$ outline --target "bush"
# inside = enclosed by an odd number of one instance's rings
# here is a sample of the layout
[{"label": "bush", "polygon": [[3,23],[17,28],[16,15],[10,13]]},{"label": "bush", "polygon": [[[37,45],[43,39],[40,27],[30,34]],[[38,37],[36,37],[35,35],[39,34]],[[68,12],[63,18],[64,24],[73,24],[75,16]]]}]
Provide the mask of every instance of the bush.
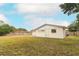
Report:
[{"label": "bush", "polygon": [[6,35],[7,34],[13,31],[13,27],[8,25],[9,24],[3,24],[5,25],[1,25],[0,28],[0,36]]}]

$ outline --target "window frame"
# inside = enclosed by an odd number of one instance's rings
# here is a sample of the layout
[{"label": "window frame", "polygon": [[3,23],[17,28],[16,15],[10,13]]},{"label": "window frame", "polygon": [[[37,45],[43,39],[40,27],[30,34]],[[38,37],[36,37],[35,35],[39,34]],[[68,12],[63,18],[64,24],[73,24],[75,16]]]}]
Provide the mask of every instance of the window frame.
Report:
[{"label": "window frame", "polygon": [[51,29],[51,33],[56,33],[56,29]]}]

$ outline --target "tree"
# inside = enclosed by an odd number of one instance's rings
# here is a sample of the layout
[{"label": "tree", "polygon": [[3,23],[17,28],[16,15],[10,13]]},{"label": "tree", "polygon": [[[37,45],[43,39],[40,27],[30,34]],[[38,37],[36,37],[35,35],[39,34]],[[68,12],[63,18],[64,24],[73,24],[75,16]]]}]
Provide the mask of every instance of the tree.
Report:
[{"label": "tree", "polygon": [[[61,4],[60,7],[62,10],[64,14],[70,15],[74,13],[77,13],[79,12],[79,3],[63,3],[65,4]],[[69,31],[74,32],[78,33],[76,32],[79,31],[79,14],[77,14],[77,18],[76,16],[77,20],[76,20],[71,24],[69,26]]]},{"label": "tree", "polygon": [[76,23],[77,29],[79,29],[79,15],[78,13]]},{"label": "tree", "polygon": [[77,32],[77,28],[75,24],[75,22],[74,22],[68,26],[69,33],[70,32],[74,33],[75,36],[77,34],[74,32]]},{"label": "tree", "polygon": [[69,31],[71,32],[75,32],[76,31],[76,27],[75,24],[73,25],[74,22],[68,26]]},{"label": "tree", "polygon": [[61,4],[60,7],[64,13],[65,14],[66,14],[70,15],[74,13],[78,13],[79,11],[79,3],[63,3],[65,4]]},{"label": "tree", "polygon": [[6,24],[2,25],[0,27],[0,36],[5,35],[13,31],[13,29],[10,25]]},{"label": "tree", "polygon": [[19,28],[16,30],[20,30],[27,31],[27,30],[23,28]]},{"label": "tree", "polygon": [[18,28],[18,29],[14,27],[4,23],[3,21],[0,21],[0,36],[6,35],[7,34],[11,32],[14,32],[18,30],[21,31],[28,31],[26,29],[22,28]]},{"label": "tree", "polygon": [[77,36],[77,31],[79,31],[79,13],[76,18],[78,18],[71,24],[70,24],[68,28],[70,32],[74,32],[75,34],[75,31]]}]

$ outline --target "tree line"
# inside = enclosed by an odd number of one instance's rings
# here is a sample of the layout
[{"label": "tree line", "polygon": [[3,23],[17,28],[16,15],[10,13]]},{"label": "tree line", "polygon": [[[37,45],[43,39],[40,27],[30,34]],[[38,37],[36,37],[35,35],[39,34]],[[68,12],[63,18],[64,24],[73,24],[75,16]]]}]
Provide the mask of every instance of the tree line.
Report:
[{"label": "tree line", "polygon": [[6,24],[2,21],[0,21],[0,36],[1,36],[11,33],[9,32],[14,32],[14,31],[19,30],[28,31],[26,29],[22,28],[16,28],[13,26],[8,25],[10,24]]}]

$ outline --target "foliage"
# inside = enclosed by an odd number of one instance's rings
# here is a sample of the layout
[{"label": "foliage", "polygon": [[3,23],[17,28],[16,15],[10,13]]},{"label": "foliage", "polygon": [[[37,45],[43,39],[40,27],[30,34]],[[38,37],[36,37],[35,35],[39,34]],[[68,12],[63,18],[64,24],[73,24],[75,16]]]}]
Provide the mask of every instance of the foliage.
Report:
[{"label": "foliage", "polygon": [[68,26],[69,31],[72,32],[76,32],[77,30],[77,28],[75,22],[74,22]]},{"label": "foliage", "polygon": [[79,11],[79,3],[63,3],[65,4],[61,4],[60,7],[64,13],[64,14],[68,14],[69,15],[74,13],[78,13]]},{"label": "foliage", "polygon": [[79,13],[76,18],[78,19],[76,20],[71,24],[69,26],[69,31],[74,32],[79,31]]},{"label": "foliage", "polygon": [[23,28],[19,28],[16,30],[20,30],[27,31],[27,30]]},{"label": "foliage", "polygon": [[7,24],[3,24],[5,25],[1,25],[0,28],[0,36],[5,35],[13,31],[13,27],[12,27]]},{"label": "foliage", "polygon": [[77,16],[76,25],[78,31],[79,29],[79,13]]},{"label": "foliage", "polygon": [[7,24],[6,24],[2,21],[0,21],[0,36],[6,35],[7,34],[11,32],[15,32],[17,30],[28,31],[26,29],[22,28],[16,28]]},{"label": "foliage", "polygon": [[[64,13],[65,14],[72,15],[70,14],[77,13],[79,12],[79,3],[63,3],[65,4],[61,4],[60,7]],[[70,32],[73,32],[75,36],[76,35],[77,35],[77,31],[79,31],[79,14],[77,14],[77,18],[76,16],[77,19],[72,23],[68,26]],[[76,34],[74,33],[76,32]]]}]

